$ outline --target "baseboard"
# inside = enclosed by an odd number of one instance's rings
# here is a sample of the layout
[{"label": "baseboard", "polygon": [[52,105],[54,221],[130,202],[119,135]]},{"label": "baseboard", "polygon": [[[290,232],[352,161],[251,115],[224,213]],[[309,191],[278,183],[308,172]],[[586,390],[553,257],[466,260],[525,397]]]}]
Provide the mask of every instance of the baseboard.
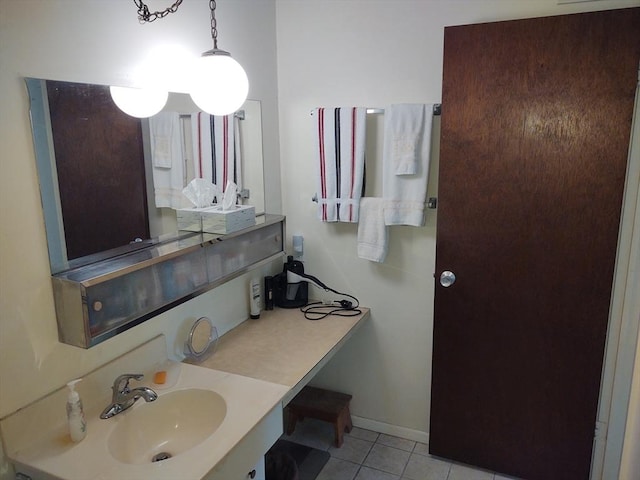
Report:
[{"label": "baseboard", "polygon": [[365,418],[352,415],[351,417],[353,425],[359,428],[365,429],[418,442],[428,444],[428,432],[420,431],[381,422]]}]

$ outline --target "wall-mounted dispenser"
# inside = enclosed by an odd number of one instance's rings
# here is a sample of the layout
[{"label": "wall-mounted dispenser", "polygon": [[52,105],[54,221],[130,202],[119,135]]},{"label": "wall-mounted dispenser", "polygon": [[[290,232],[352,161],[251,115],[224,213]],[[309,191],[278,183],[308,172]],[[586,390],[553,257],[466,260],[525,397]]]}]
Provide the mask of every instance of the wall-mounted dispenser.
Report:
[{"label": "wall-mounted dispenser", "polygon": [[293,235],[292,239],[293,257],[297,260],[301,260],[303,256],[304,250],[303,246],[304,240],[303,236],[299,234]]}]

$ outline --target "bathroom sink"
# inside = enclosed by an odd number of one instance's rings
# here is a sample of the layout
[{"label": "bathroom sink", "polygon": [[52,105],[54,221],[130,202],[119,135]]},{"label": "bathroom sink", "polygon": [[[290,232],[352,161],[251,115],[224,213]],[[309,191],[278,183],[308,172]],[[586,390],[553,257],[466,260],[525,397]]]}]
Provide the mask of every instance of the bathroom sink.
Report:
[{"label": "bathroom sink", "polygon": [[107,443],[110,454],[118,461],[129,464],[146,464],[159,461],[165,461],[182,453],[201,443],[216,431],[223,421],[227,413],[227,406],[223,397],[214,391],[194,388],[169,392],[160,396],[156,401],[137,405],[115,417],[117,424],[109,436]]},{"label": "bathroom sink", "polygon": [[[8,452],[17,470],[38,479],[87,480],[153,479],[157,480],[196,479],[225,480],[244,477],[282,433],[282,400],[290,387],[212,369],[167,360],[165,336],[159,336],[117,359],[88,376],[87,382],[104,383],[102,390],[87,388],[83,393],[88,434],[80,443],[72,442],[65,427],[50,412],[63,403],[67,393],[61,390],[4,419],[2,425],[3,441],[10,437]],[[168,381],[161,385],[147,383],[158,395],[157,401],[147,402],[140,398],[128,409],[108,419],[100,419],[100,413],[112,398],[108,391],[112,379],[127,371],[142,371],[149,380],[159,370],[166,370]]]}]

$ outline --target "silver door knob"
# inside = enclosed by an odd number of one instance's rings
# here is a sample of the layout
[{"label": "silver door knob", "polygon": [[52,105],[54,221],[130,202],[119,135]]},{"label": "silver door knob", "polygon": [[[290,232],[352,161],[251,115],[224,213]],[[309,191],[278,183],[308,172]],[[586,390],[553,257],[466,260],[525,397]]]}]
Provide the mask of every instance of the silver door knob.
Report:
[{"label": "silver door knob", "polygon": [[454,284],[456,279],[456,277],[454,273],[450,271],[444,271],[440,276],[440,284],[444,287],[448,287]]}]

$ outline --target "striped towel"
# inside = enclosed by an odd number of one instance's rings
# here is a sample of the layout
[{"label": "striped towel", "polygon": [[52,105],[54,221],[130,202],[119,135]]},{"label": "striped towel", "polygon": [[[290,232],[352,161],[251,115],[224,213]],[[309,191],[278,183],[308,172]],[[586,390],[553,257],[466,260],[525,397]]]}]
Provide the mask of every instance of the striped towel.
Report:
[{"label": "striped towel", "polygon": [[315,108],[312,113],[316,130],[314,137],[316,160],[318,211],[319,219],[324,222],[346,222],[357,223],[359,215],[359,203],[362,193],[364,178],[364,165],[366,108],[356,107],[326,108]]},{"label": "striped towel", "polygon": [[213,116],[200,111],[191,115],[194,161],[195,177],[206,179],[218,187],[220,191],[224,191],[229,182],[237,182],[236,173],[236,150],[234,118],[233,114],[225,116]]}]

